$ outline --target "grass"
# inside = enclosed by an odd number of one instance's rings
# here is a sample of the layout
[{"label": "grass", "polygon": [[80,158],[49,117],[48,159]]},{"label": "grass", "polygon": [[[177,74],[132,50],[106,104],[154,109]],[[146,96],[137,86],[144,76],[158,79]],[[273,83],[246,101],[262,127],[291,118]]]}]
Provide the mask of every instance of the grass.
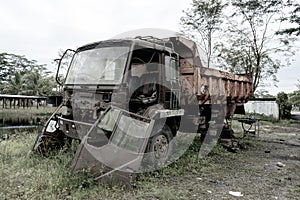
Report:
[{"label": "grass", "polygon": [[[162,186],[157,182],[167,178],[181,176],[187,174],[195,174],[204,173],[210,168],[209,161],[210,157],[202,160],[197,159],[199,147],[199,139],[198,137],[181,158],[173,163],[168,167],[158,171],[146,173],[138,176],[136,187],[130,190],[125,190],[119,186],[108,187],[107,185],[97,185],[88,173],[71,174],[69,169],[72,158],[77,147],[75,143],[67,150],[62,150],[56,155],[45,158],[32,152],[32,147],[38,131],[31,133],[28,131],[23,131],[13,135],[9,140],[0,142],[0,173],[1,179],[0,186],[0,199],[146,199],[178,199],[178,195],[185,196],[186,191],[184,189],[180,190],[173,190],[168,188],[168,185]],[[218,146],[213,153],[219,153],[225,150]]]},{"label": "grass", "polygon": [[[233,117],[240,118],[255,117],[256,119],[260,119],[260,124],[263,125],[272,125],[287,126],[292,124],[296,122],[295,120],[291,119],[284,119],[278,120],[271,116],[267,116],[263,114],[251,113],[250,113],[245,116],[246,115],[236,115]],[[235,121],[234,123],[236,124]]]},{"label": "grass", "polygon": [[36,137],[36,134],[26,134],[26,132],[20,132],[20,134],[16,135],[11,139],[0,143],[1,183],[1,199],[69,199],[70,195],[75,193],[78,198],[83,194],[85,189],[92,185],[89,181],[88,176],[84,174],[72,175],[69,171],[69,167],[73,152],[73,148],[66,152],[60,151],[58,155],[47,158],[42,157],[33,153],[31,150],[33,143]]},{"label": "grass", "polygon": [[[201,160],[198,159],[198,153],[200,146],[199,136],[197,137],[189,148],[182,157],[174,162],[169,166],[158,171],[146,173],[138,175],[137,182],[135,188],[130,190],[125,190],[119,186],[98,185],[93,181],[93,177],[88,173],[83,172],[74,175],[70,173],[70,165],[78,144],[74,143],[70,149],[65,149],[52,156],[45,158],[32,152],[32,147],[37,135],[40,130],[18,130],[1,130],[1,135],[9,135],[9,140],[0,141],[0,199],[178,199],[178,196],[182,197],[187,196],[185,190],[170,189],[168,185],[160,185],[161,180],[170,179],[170,177],[176,177],[188,174],[195,174],[204,173],[209,170],[209,158]],[[53,112],[55,108],[41,107],[39,109],[33,108],[27,109],[6,109],[0,110],[0,115],[11,116],[34,116],[41,115],[48,116]]]},{"label": "grass", "polygon": [[272,116],[268,116],[263,114],[253,113],[249,113],[246,115],[235,114],[234,117],[241,118],[248,118],[253,117],[257,119],[259,119],[263,121],[274,123],[276,123],[280,121]]}]

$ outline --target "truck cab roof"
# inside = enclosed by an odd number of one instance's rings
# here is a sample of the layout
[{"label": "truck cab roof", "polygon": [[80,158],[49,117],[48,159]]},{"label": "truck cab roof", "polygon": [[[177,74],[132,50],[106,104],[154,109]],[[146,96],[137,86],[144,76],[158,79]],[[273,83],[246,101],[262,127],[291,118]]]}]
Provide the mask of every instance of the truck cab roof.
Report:
[{"label": "truck cab roof", "polygon": [[161,51],[167,51],[173,53],[175,52],[174,49],[172,42],[164,40],[165,39],[160,39],[152,37],[136,37],[134,38],[114,39],[101,41],[90,43],[80,47],[77,50],[77,52],[87,50],[89,49],[102,47],[109,46],[127,46],[134,45],[143,48],[155,49]]}]

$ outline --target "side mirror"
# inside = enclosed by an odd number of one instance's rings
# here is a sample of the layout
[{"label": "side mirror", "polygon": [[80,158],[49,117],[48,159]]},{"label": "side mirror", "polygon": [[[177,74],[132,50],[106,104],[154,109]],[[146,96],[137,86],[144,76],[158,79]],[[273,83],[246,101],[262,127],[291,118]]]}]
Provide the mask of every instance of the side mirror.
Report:
[{"label": "side mirror", "polygon": [[70,64],[72,59],[75,52],[75,51],[71,49],[67,49],[62,55],[61,58],[55,60],[57,63],[58,61],[58,66],[56,76],[56,82],[60,85],[62,86],[64,82],[68,69],[68,68]]}]

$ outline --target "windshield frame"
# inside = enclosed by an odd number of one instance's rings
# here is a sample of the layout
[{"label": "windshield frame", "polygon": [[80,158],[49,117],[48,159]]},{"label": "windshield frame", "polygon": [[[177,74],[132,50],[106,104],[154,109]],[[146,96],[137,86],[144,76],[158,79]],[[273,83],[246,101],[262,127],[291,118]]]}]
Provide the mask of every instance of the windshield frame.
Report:
[{"label": "windshield frame", "polygon": [[[78,48],[73,56],[69,67],[66,76],[64,84],[66,86],[84,85],[86,86],[111,85],[115,86],[116,85],[120,85],[123,81],[125,77],[125,71],[128,67],[129,58],[130,58],[133,44],[132,41],[124,40],[120,41],[105,41],[89,44]],[[68,84],[68,79],[70,75],[70,72],[74,63],[76,56],[77,55],[82,52],[91,50],[95,49],[108,48],[111,47],[127,47],[129,51],[125,53],[124,59],[125,61],[121,67],[120,77],[121,78],[117,80],[103,81],[98,81],[94,83],[87,83],[69,82]]]}]

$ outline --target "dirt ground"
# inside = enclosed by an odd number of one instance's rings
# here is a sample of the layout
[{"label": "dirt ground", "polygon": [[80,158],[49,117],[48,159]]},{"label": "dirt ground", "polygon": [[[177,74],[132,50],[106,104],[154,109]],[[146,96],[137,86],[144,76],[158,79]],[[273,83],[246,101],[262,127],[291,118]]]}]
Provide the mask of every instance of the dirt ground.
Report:
[{"label": "dirt ground", "polygon": [[[248,136],[240,140],[240,149],[235,153],[229,152],[224,155],[224,152],[210,156],[209,167],[205,172],[193,173],[182,176],[175,177],[171,177],[159,180],[160,187],[165,187],[179,195],[182,190],[182,196],[177,195],[176,199],[233,199],[300,199],[300,113],[296,113],[292,117],[296,120],[288,125],[261,125],[259,136],[252,137]],[[230,194],[230,191],[239,193]],[[240,195],[239,197],[233,195]]]}]

